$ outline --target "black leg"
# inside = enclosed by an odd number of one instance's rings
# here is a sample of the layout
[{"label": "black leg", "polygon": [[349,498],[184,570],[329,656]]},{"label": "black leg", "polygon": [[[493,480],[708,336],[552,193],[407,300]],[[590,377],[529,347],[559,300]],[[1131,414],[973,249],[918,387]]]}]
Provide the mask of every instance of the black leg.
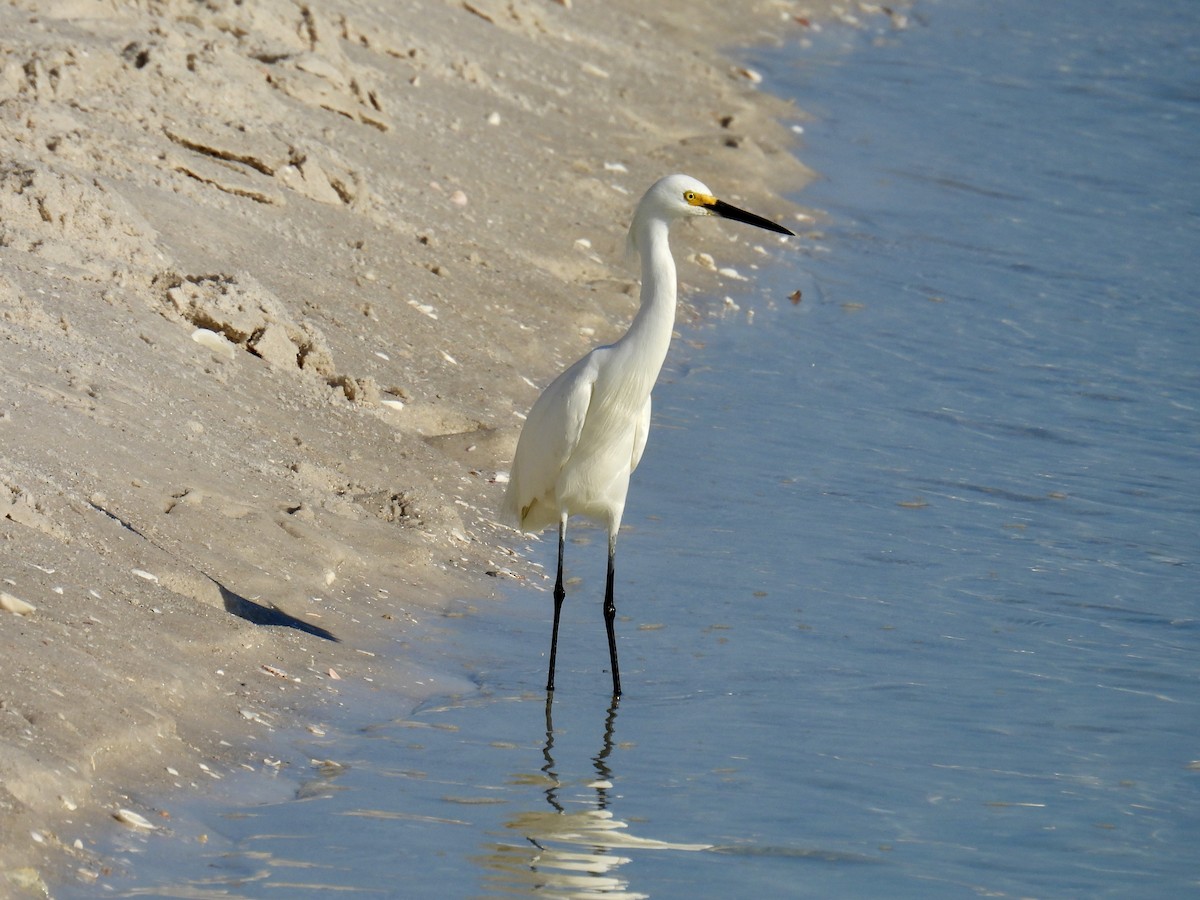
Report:
[{"label": "black leg", "polygon": [[553,597],[554,597],[554,610],[551,647],[549,661],[549,671],[546,689],[549,693],[554,691],[554,683],[556,660],[556,651],[561,609],[565,596],[565,590],[563,584],[563,567],[566,521],[564,517],[560,522],[558,549],[557,574]]},{"label": "black leg", "polygon": [[621,691],[614,626],[615,617],[614,586],[615,556],[615,534],[609,537],[608,566],[605,599],[603,608],[610,653],[610,661],[613,683],[613,699],[621,697]]}]

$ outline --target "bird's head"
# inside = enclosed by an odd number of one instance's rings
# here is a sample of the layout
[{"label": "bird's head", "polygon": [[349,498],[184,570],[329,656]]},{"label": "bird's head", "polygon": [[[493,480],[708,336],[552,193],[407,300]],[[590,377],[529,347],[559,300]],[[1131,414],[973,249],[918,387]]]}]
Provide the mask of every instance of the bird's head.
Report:
[{"label": "bird's head", "polygon": [[716,216],[738,221],[780,234],[793,235],[790,230],[772,221],[748,212],[718,199],[705,184],[690,176],[682,174],[672,174],[661,179],[651,186],[638,205],[634,219],[634,227],[631,231],[631,240],[638,223],[654,219],[670,224],[679,219],[697,216]]}]

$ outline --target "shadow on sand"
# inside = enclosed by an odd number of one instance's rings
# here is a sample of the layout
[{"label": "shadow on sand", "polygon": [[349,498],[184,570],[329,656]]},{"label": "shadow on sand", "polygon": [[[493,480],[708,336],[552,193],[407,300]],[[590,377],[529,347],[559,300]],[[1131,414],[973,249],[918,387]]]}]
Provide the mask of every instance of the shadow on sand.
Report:
[{"label": "shadow on sand", "polygon": [[226,611],[255,625],[286,627],[292,628],[325,640],[336,642],[341,641],[333,633],[326,629],[294,617],[273,605],[263,605],[233,592],[214,580],[219,590]]}]

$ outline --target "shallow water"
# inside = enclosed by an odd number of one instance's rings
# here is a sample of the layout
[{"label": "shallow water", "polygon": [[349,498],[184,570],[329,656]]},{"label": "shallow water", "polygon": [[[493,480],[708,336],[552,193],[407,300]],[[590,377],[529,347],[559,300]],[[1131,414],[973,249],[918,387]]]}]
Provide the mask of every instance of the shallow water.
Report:
[{"label": "shallow water", "polygon": [[[624,700],[610,707],[602,617],[603,536],[577,528],[551,722],[543,692],[549,594],[522,588],[447,627],[428,663],[463,686],[402,720],[377,722],[366,707],[347,711],[335,735],[295,742],[296,760],[335,759],[339,764],[281,776],[272,796],[252,806],[190,810],[207,845],[128,837],[116,896],[322,897],[345,891],[373,896],[842,897],[1180,897],[1200,890],[1195,848],[1200,840],[1200,623],[1196,571],[1200,524],[1200,264],[1200,21],[1190,0],[1090,3],[919,3],[905,33],[825,31],[810,48],[763,52],[751,62],[818,119],[804,122],[804,159],[824,176],[799,199],[829,212],[822,239],[763,262],[739,314],[686,336],[656,394],[656,428],[631,493],[617,569]],[[551,541],[532,552],[551,565]]]}]

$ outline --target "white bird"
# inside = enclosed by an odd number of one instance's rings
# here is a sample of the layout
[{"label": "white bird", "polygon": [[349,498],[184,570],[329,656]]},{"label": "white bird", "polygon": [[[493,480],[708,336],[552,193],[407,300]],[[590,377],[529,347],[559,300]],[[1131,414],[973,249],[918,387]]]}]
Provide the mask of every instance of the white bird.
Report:
[{"label": "white bird", "polygon": [[663,178],[650,187],[637,206],[629,233],[629,244],[641,255],[641,306],[627,332],[613,344],[597,347],[558,376],[537,399],[524,424],[513,461],[502,511],[525,532],[537,532],[558,524],[558,560],[547,692],[553,692],[558,631],[563,597],[563,555],[568,516],[580,515],[606,526],[608,534],[608,567],[603,611],[608,638],[614,698],[621,694],[615,635],[614,570],[615,547],[631,475],[643,455],[651,417],[651,393],[667,353],[674,325],[677,290],[676,269],[668,244],[668,229],[677,220],[695,216],[720,216],[786,235],[794,234],[782,226],[716,199],[704,183],[677,173]]}]

